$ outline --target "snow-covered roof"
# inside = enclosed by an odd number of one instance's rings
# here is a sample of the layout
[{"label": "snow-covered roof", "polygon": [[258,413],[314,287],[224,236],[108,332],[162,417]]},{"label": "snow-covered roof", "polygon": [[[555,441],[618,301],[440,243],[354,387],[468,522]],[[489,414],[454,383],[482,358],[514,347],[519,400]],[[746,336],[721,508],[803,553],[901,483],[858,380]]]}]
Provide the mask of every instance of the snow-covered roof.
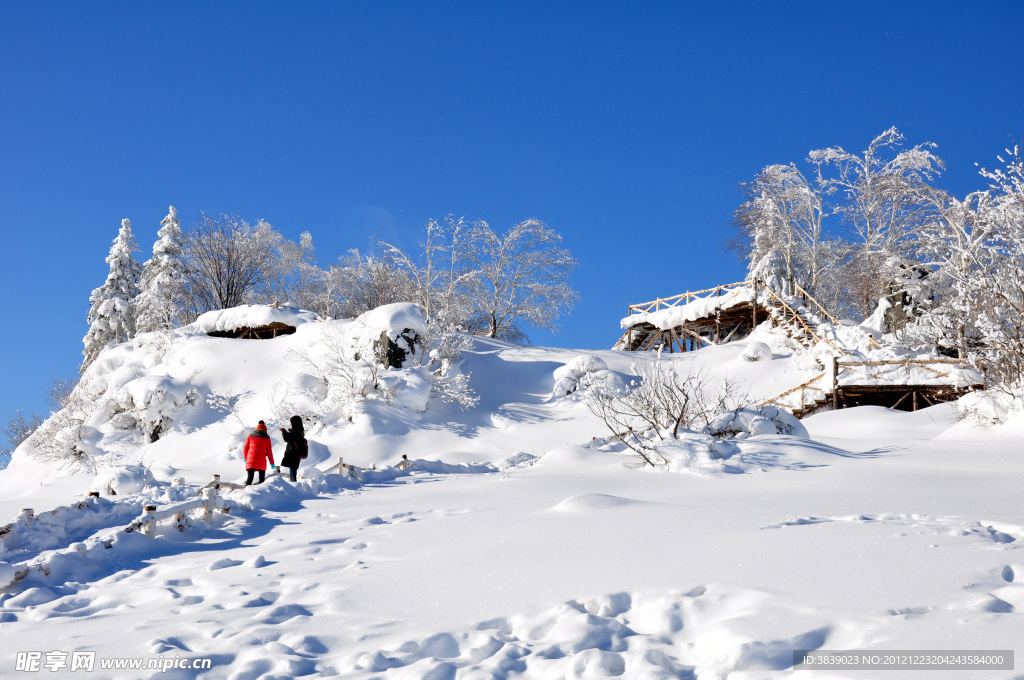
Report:
[{"label": "snow-covered roof", "polygon": [[316,321],[317,317],[314,313],[296,308],[288,307],[276,307],[265,305],[244,305],[227,309],[210,311],[200,316],[193,325],[199,332],[205,333],[234,331],[245,328],[260,328],[279,323],[294,327],[304,323]]},{"label": "snow-covered roof", "polygon": [[680,326],[684,323],[713,316],[717,308],[726,309],[754,301],[756,297],[756,293],[752,287],[738,287],[725,292],[721,296],[715,295],[695,299],[688,303],[651,312],[632,314],[621,320],[620,325],[624,330],[641,323],[649,323],[660,329],[666,330]]}]

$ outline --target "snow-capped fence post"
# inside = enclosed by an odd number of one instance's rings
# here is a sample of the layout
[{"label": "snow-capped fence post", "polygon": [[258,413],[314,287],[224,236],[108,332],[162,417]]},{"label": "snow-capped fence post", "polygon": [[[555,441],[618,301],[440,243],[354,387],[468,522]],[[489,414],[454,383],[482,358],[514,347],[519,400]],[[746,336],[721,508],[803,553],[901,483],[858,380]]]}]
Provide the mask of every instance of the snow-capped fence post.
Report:
[{"label": "snow-capped fence post", "polygon": [[211,488],[219,491],[222,488],[226,488],[230,490],[236,490],[244,487],[244,485],[231,482],[221,482],[221,475],[217,474],[212,474],[212,481],[202,488]]},{"label": "snow-capped fence post", "polygon": [[202,518],[205,523],[212,523],[213,517],[213,512],[216,506],[217,490],[212,488],[205,488],[200,491],[200,495],[203,500],[203,513]]},{"label": "snow-capped fence post", "polygon": [[146,505],[144,509],[143,519],[141,527],[142,533],[149,538],[153,538],[156,521],[155,514],[158,508],[154,505]]}]

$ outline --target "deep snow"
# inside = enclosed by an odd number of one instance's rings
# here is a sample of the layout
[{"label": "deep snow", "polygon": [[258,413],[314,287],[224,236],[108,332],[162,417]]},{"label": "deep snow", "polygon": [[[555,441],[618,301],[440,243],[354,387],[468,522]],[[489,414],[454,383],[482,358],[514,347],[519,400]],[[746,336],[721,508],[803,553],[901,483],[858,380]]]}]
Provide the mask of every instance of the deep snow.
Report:
[{"label": "deep snow", "polygon": [[[647,469],[605,439],[609,434],[580,401],[580,374],[594,370],[626,383],[633,362],[658,360],[652,355],[526,347],[476,337],[459,363],[481,400],[467,411],[433,398],[423,412],[399,399],[340,408],[310,429],[311,455],[299,484],[273,477],[263,486],[223,494],[236,507],[207,524],[195,518],[184,531],[162,524],[154,539],[121,530],[149,503],[162,507],[189,499],[216,473],[235,482],[245,477],[237,447],[259,417],[275,431],[308,394],[324,396],[299,354],[316,352],[325,324],[303,323],[296,334],[265,341],[220,339],[182,332],[168,350],[142,341],[107,352],[95,377],[113,393],[139,394],[162,379],[204,397],[190,404],[171,389],[171,424],[158,441],[95,420],[94,450],[112,460],[147,466],[157,483],[140,493],[81,500],[103,482],[92,474],[66,475],[19,454],[0,476],[0,523],[15,523],[0,544],[0,563],[32,567],[26,577],[0,590],[0,676],[15,677],[18,651],[97,651],[97,657],[212,659],[208,678],[344,677],[349,678],[685,678],[870,677],[872,673],[791,671],[793,649],[1015,649],[1024,641],[1024,467],[1016,429],[960,422],[952,404],[906,414],[870,407],[817,414],[802,421],[810,436],[756,435],[737,443],[726,460],[698,456],[675,472]],[[700,372],[715,385],[727,377],[742,383],[753,401],[769,398],[820,373],[812,359],[782,338],[760,330],[748,341],[663,358],[685,375]],[[195,670],[95,671],[94,677],[196,677]],[[338,459],[370,469],[360,479],[327,472]],[[941,677],[1020,678],[1020,671],[945,672]],[[77,678],[87,673],[44,669],[36,675]],[[885,671],[884,678],[921,678],[920,671]],[[744,356],[752,342],[766,343],[755,362]],[[417,461],[408,471],[392,467],[403,454]],[[40,519],[16,518],[29,506]]]}]

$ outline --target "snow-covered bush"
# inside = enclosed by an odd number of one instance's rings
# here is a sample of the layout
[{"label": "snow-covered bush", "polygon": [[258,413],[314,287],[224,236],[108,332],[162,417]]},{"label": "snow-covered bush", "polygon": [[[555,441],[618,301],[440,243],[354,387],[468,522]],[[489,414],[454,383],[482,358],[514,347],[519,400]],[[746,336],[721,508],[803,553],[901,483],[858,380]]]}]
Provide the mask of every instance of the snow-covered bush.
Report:
[{"label": "snow-covered bush", "polygon": [[996,425],[1018,419],[1024,416],[1024,397],[1019,396],[1024,393],[1024,389],[1007,389],[978,391],[969,393],[960,398],[957,403],[957,410],[959,417],[963,420],[967,420],[986,425]]},{"label": "snow-covered bush", "polygon": [[84,467],[89,470],[94,463],[88,457],[93,448],[85,442],[85,422],[94,409],[98,397],[90,392],[85,384],[79,382],[66,397],[63,407],[51,414],[20,447],[39,460],[72,468]]},{"label": "snow-covered bush", "polygon": [[320,330],[320,340],[310,351],[292,353],[290,357],[301,362],[320,385],[319,389],[305,391],[319,406],[322,416],[331,415],[352,420],[357,403],[367,399],[377,399],[419,412],[426,410],[432,395],[465,408],[473,405],[478,401],[468,383],[469,376],[461,373],[456,360],[469,341],[462,335],[450,329],[442,329],[426,324],[419,306],[409,303],[395,303],[372,310],[351,321],[325,322]]},{"label": "snow-covered bush", "polygon": [[146,376],[127,383],[114,395],[116,412],[111,421],[114,426],[120,429],[137,429],[144,433],[150,442],[156,442],[174,420],[173,416],[181,408],[195,404],[197,400],[196,388],[182,381],[175,380],[167,376]]},{"label": "snow-covered bush", "polygon": [[719,438],[745,439],[751,436],[782,434],[807,438],[809,435],[806,429],[795,416],[783,409],[768,405],[757,407],[740,408],[721,413],[714,417],[703,430],[704,433]]},{"label": "snow-covered bush", "polygon": [[586,394],[586,406],[606,425],[613,435],[649,465],[666,464],[667,460],[659,448],[679,438],[681,434],[699,432],[706,428],[716,415],[725,411],[742,408],[748,398],[740,394],[733,382],[727,381],[716,389],[712,389],[705,377],[699,373],[681,377],[670,362],[659,360],[632,366],[638,378],[625,388],[619,388],[607,383],[593,384]]},{"label": "snow-covered bush", "polygon": [[753,362],[771,360],[774,356],[771,348],[767,343],[756,341],[752,341],[748,343],[741,356],[743,360]]},{"label": "snow-covered bush", "polygon": [[607,365],[601,358],[591,355],[581,355],[576,357],[568,363],[558,368],[553,372],[554,384],[552,391],[552,397],[557,399],[569,395],[580,395],[581,391],[598,382],[612,382],[611,388],[620,389],[624,386],[618,376],[608,369]]}]

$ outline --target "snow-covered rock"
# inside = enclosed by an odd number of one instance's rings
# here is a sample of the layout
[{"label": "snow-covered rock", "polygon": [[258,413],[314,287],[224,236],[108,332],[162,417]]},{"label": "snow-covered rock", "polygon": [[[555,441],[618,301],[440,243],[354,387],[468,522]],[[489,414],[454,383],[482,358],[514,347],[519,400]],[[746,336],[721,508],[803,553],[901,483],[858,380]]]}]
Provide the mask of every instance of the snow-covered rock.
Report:
[{"label": "snow-covered rock", "polygon": [[414,303],[395,303],[382,306],[366,312],[355,319],[350,328],[352,334],[352,345],[359,356],[374,356],[379,363],[389,368],[400,368],[406,365],[411,358],[422,353],[424,340],[426,333],[426,325],[421,309]]}]

